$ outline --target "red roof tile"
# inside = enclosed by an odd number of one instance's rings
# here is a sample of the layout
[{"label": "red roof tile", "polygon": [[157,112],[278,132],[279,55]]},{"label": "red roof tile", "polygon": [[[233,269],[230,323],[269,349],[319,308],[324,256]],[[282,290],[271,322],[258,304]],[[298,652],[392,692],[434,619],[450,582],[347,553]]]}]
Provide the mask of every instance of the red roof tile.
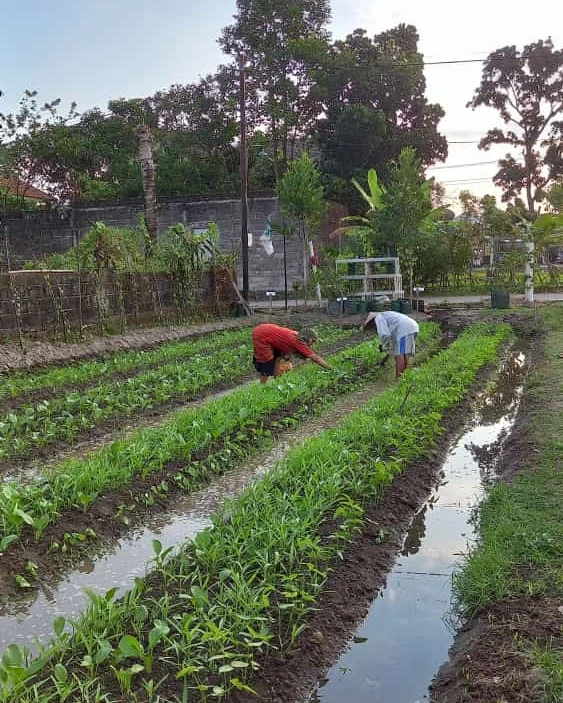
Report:
[{"label": "red roof tile", "polygon": [[31,185],[21,182],[11,181],[7,179],[0,178],[0,193],[18,197],[36,200],[54,200],[53,196]]}]

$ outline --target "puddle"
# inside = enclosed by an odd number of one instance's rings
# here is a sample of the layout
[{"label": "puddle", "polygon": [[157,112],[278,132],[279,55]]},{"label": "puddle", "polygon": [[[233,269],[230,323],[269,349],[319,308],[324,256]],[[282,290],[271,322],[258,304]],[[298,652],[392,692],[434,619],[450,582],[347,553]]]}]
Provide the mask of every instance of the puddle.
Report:
[{"label": "puddle", "polygon": [[502,444],[513,424],[523,390],[522,384],[526,368],[525,356],[518,351],[508,355],[494,384],[481,395],[476,404],[475,415],[468,429],[453,443],[440,473],[440,482],[413,520],[400,553],[384,587],[373,602],[366,618],[344,653],[307,699],[308,703],[341,703],[348,700],[357,703],[421,703],[429,700],[428,688],[435,673],[448,656],[456,623],[451,621],[450,607],[452,574],[474,536],[470,515],[483,494],[483,485],[494,477],[494,468],[502,450]]},{"label": "puddle", "polygon": [[111,551],[96,559],[85,559],[77,570],[69,574],[55,586],[42,585],[41,589],[28,594],[27,598],[0,605],[0,654],[5,647],[12,643],[36,651],[35,640],[46,644],[52,636],[54,619],[61,615],[68,619],[77,617],[88,601],[82,589],[87,587],[98,594],[117,586],[119,595],[131,588],[135,578],[145,575],[148,562],[154,557],[152,541],[157,538],[165,548],[171,546],[177,547],[210,524],[210,516],[217,511],[225,499],[235,497],[252,481],[266,473],[294,446],[322,430],[333,426],[348,414],[362,406],[383,387],[379,384],[371,384],[356,392],[339,399],[326,413],[282,434],[270,450],[251,457],[242,467],[219,478],[210,486],[182,498],[169,506],[166,512],[155,516],[140,530],[119,541]]}]

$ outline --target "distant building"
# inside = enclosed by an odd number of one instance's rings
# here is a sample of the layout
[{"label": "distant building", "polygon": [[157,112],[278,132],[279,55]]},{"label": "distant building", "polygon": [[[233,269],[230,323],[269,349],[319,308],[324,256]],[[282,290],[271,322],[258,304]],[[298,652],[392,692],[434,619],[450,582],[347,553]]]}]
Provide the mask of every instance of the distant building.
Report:
[{"label": "distant building", "polygon": [[51,202],[55,200],[53,196],[41,190],[30,184],[10,179],[0,178],[0,198],[7,196],[24,200],[31,200],[39,202]]}]

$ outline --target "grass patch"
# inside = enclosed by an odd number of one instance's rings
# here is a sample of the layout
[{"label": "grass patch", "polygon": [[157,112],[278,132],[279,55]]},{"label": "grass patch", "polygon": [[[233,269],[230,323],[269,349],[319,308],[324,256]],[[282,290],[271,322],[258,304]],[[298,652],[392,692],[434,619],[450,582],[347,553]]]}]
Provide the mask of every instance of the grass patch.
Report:
[{"label": "grass patch", "polygon": [[560,703],[563,699],[563,650],[549,646],[542,648],[536,644],[533,649],[532,656],[534,663],[539,667],[544,686],[545,703]]}]

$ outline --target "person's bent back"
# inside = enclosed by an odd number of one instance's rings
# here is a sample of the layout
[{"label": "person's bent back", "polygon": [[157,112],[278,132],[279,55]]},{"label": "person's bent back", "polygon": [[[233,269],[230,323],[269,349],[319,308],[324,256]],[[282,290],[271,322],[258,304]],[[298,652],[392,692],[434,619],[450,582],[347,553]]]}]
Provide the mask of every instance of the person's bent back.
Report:
[{"label": "person's bent back", "polygon": [[262,323],[253,329],[252,335],[254,356],[253,360],[254,366],[261,377],[261,382],[266,382],[270,376],[278,376],[290,370],[292,366],[288,364],[291,354],[296,354],[303,358],[308,358],[325,369],[330,369],[329,365],[311,349],[311,345],[318,339],[314,329],[303,329],[298,332],[272,323]]}]

